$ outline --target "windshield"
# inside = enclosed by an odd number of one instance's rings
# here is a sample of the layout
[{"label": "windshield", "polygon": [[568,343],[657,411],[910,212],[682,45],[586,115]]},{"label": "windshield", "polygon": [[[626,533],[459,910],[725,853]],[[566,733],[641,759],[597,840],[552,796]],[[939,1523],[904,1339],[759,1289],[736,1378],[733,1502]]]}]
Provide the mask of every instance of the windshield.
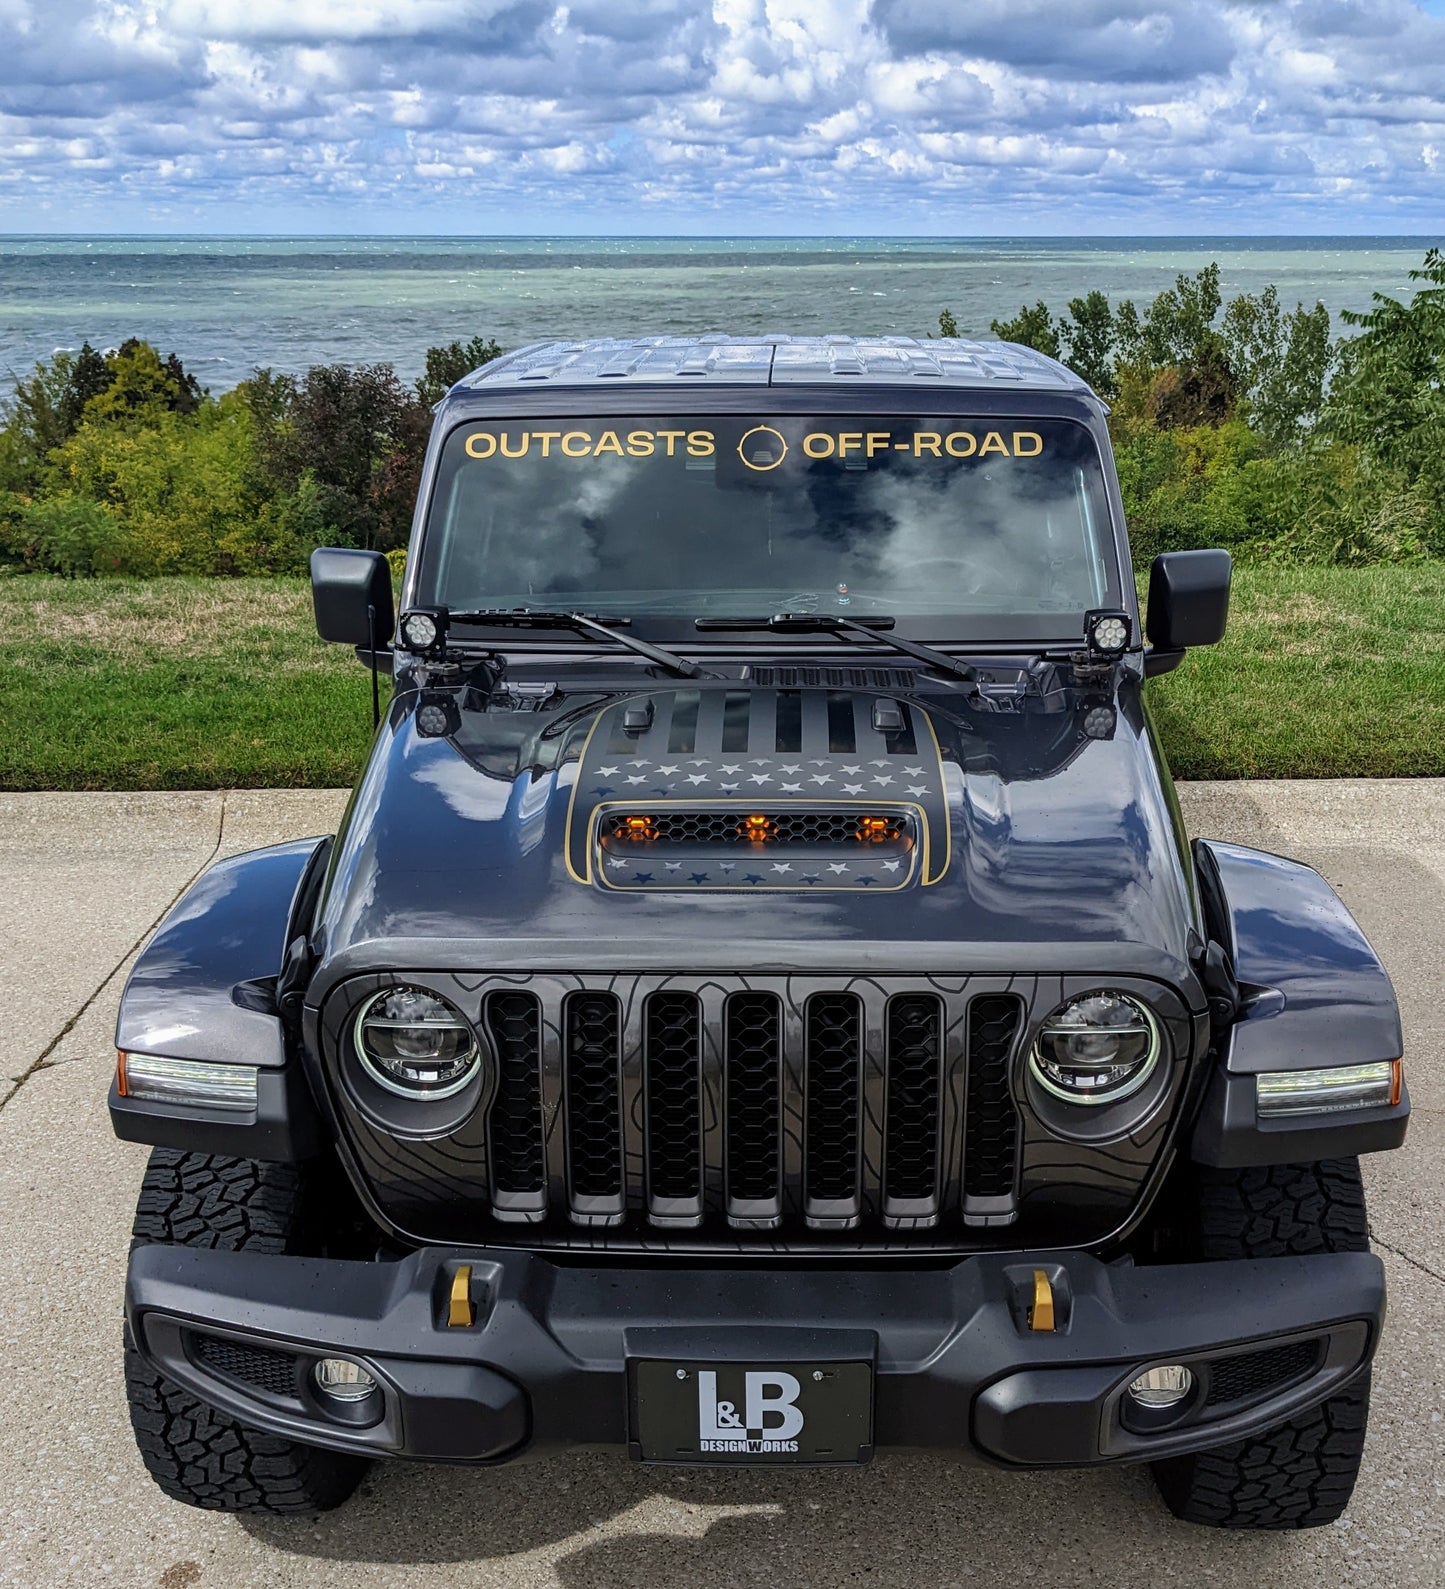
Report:
[{"label": "windshield", "polygon": [[971,617],[1022,620],[1023,632],[1078,636],[1085,611],[1121,601],[1101,468],[1094,442],[1083,425],[1057,420],[899,416],[690,417],[503,421],[462,425],[446,439],[425,533],[417,600],[461,610],[521,607],[574,609],[647,618],[737,617],[813,611],[928,619],[945,632],[967,631]]}]

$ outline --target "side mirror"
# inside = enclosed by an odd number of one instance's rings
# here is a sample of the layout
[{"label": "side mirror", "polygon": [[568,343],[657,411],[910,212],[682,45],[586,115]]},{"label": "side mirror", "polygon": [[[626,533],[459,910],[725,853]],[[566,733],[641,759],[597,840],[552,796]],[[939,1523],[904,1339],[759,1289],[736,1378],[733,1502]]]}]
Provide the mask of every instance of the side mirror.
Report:
[{"label": "side mirror", "polygon": [[1229,552],[1219,549],[1171,552],[1156,556],[1151,566],[1145,631],[1151,646],[1160,652],[1181,652],[1190,647],[1216,644],[1225,634],[1228,612],[1232,562]]},{"label": "side mirror", "polygon": [[322,639],[369,649],[386,645],[393,633],[395,618],[390,567],[382,553],[348,548],[317,548],[311,553],[310,568],[316,628]]}]

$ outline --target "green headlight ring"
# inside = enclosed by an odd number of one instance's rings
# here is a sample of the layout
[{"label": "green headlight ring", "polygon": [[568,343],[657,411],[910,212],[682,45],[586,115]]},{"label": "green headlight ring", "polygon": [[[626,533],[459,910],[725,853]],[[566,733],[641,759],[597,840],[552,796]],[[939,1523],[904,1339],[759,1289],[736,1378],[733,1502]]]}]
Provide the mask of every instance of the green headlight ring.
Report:
[{"label": "green headlight ring", "polygon": [[[370,1080],[391,1094],[414,1101],[428,1102],[450,1098],[461,1092],[473,1081],[480,1063],[481,1051],[475,1032],[470,1023],[449,1001],[425,988],[401,985],[384,989],[370,997],[360,1008],[353,1026],[353,1043],[362,1067]],[[442,1030],[463,1030],[467,1033],[468,1044],[462,1069],[458,1075],[439,1085],[409,1084],[388,1072],[383,1062],[373,1057],[364,1038],[368,1018],[378,1002],[402,992],[421,993],[452,1011],[456,1019],[444,1021],[422,1021],[388,1024],[426,1027],[430,1026]]]},{"label": "green headlight ring", "polygon": [[[1051,1012],[1040,1025],[1029,1054],[1029,1070],[1034,1082],[1052,1097],[1077,1107],[1096,1108],[1125,1101],[1140,1091],[1155,1073],[1163,1050],[1163,1032],[1158,1016],[1138,998],[1117,989],[1098,988],[1073,996]],[[1123,1002],[1136,1014],[1149,1035],[1149,1049],[1137,1069],[1122,1084],[1088,1095],[1082,1095],[1059,1086],[1046,1073],[1039,1043],[1048,1025],[1074,1006],[1086,1000],[1100,997],[1109,997]]]}]

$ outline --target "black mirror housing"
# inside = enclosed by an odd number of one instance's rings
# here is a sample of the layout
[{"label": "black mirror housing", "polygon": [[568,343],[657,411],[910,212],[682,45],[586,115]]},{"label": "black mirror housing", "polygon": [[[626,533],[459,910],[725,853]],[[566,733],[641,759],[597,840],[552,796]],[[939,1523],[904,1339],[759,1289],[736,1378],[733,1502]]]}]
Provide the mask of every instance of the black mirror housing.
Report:
[{"label": "black mirror housing", "polygon": [[390,566],[382,553],[351,548],[317,548],[311,553],[310,568],[316,626],[321,639],[367,648],[374,644],[379,648],[391,640],[395,619]]},{"label": "black mirror housing", "polygon": [[1176,551],[1156,556],[1151,566],[1147,607],[1146,632],[1150,645],[1163,652],[1174,652],[1197,646],[1216,644],[1224,635],[1227,622],[1232,566],[1231,554],[1221,549]]}]

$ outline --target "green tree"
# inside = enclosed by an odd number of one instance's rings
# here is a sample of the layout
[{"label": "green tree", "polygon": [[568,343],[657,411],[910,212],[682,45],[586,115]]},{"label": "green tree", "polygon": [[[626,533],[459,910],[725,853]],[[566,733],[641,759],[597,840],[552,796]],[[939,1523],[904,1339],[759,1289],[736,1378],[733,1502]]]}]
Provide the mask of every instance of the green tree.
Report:
[{"label": "green tree", "polygon": [[453,385],[470,373],[501,356],[504,350],[495,340],[476,336],[466,342],[458,341],[428,348],[425,357],[425,373],[415,382],[418,399],[428,408],[433,407]]},{"label": "green tree", "polygon": [[1041,300],[1033,306],[1022,305],[1019,315],[1010,321],[993,320],[990,327],[994,334],[1004,341],[1022,344],[1055,359],[1059,358],[1061,352],[1058,326],[1046,305]]},{"label": "green tree", "polygon": [[1101,396],[1111,398],[1117,390],[1114,373],[1115,330],[1114,317],[1106,295],[1095,288],[1084,297],[1072,299],[1061,325],[1061,335],[1067,350],[1064,361],[1084,379]]},{"label": "green tree", "polygon": [[296,492],[305,473],[313,477],[316,504],[331,533],[343,543],[384,550],[406,543],[431,419],[428,407],[399,380],[390,364],[351,366],[313,366],[299,382],[280,375],[248,382],[247,407],[265,417],[256,437],[261,464],[274,486],[287,496]]},{"label": "green tree", "polygon": [[1422,484],[1445,516],[1445,252],[1431,248],[1421,269],[1409,272],[1411,281],[1422,283],[1408,305],[1376,292],[1373,309],[1363,314],[1346,311],[1343,318],[1360,331],[1341,348],[1340,369],[1331,390],[1327,419],[1333,435],[1358,445],[1374,463],[1399,472],[1407,485]]},{"label": "green tree", "polygon": [[955,316],[950,309],[945,308],[939,315],[939,336],[943,338],[958,338],[961,334]]},{"label": "green tree", "polygon": [[130,339],[105,360],[111,379],[85,401],[81,409],[82,422],[151,424],[164,413],[195,414],[204,397],[198,384],[173,353],[163,359],[152,345],[137,339]]},{"label": "green tree", "polygon": [[1258,295],[1243,294],[1231,301],[1223,314],[1222,333],[1227,362],[1236,379],[1249,421],[1275,449],[1297,443],[1317,418],[1322,405],[1333,352],[1329,312],[1321,301],[1308,311],[1299,303],[1291,315],[1283,313],[1276,288],[1269,285]]}]

